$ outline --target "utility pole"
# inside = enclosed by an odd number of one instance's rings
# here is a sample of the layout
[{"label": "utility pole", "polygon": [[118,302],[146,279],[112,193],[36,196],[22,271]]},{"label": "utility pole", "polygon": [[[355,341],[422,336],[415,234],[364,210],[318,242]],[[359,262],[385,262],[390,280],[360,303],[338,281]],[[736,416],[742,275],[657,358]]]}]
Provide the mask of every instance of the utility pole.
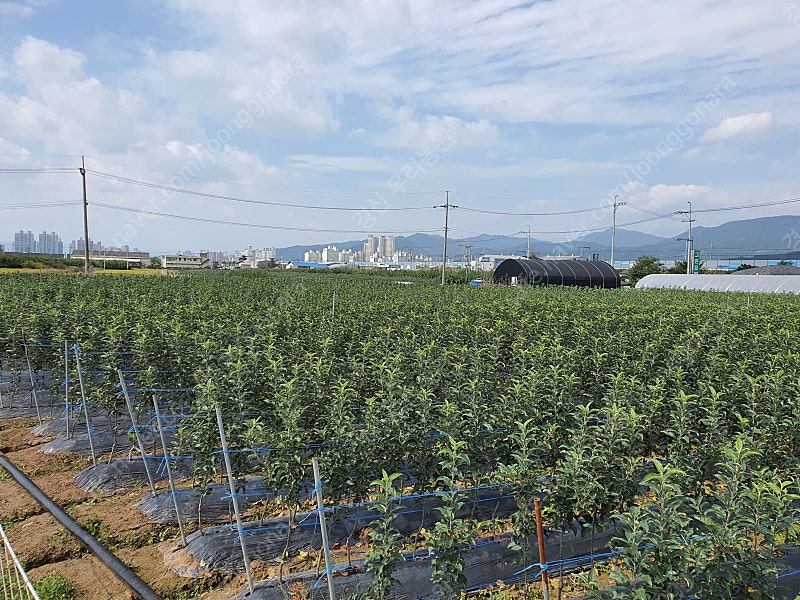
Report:
[{"label": "utility pole", "polygon": [[85,254],[84,269],[86,275],[89,275],[90,265],[89,235],[88,232],[88,213],[87,190],[86,180],[85,159],[82,155],[82,166],[80,169],[80,174],[82,175],[83,193],[83,206]]},{"label": "utility pole", "polygon": [[445,285],[445,272],[447,260],[447,246],[449,226],[449,209],[458,207],[455,205],[450,205],[449,200],[449,191],[446,191],[446,204],[437,206],[434,208],[445,208],[444,244],[441,280],[441,285]]},{"label": "utility pole", "polygon": [[[530,258],[531,253],[530,246],[530,240],[531,230],[529,224],[527,227],[527,251],[526,258]],[[521,231],[518,233],[526,233],[526,231]]]},{"label": "utility pole", "polygon": [[617,202],[618,195],[615,195],[613,203],[612,226],[611,253],[611,264],[612,268],[614,267],[615,257],[615,240],[616,218],[617,207],[627,205],[627,202]]},{"label": "utility pole", "polygon": [[686,274],[693,274],[693,256],[692,223],[694,219],[692,217],[692,203],[688,200],[689,207],[689,211],[676,211],[676,214],[688,214],[688,219],[689,223],[688,228],[688,238],[680,238],[678,239],[687,241],[687,252],[686,256],[687,262],[687,267]]},{"label": "utility pole", "polygon": [[693,262],[693,252],[692,229],[692,205],[691,201],[688,201],[689,207],[688,216],[689,214],[688,238],[687,247],[688,245],[687,256],[687,274],[692,274],[694,265]]}]

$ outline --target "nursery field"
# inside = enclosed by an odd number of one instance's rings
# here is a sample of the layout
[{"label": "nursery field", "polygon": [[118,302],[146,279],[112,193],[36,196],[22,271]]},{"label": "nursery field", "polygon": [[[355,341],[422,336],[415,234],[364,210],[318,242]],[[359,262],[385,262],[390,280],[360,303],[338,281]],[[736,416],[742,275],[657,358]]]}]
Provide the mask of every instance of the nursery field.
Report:
[{"label": "nursery field", "polygon": [[[800,585],[797,519],[800,515],[800,299],[795,296],[644,290],[438,286],[421,279],[401,286],[391,274],[346,274],[219,272],[163,278],[0,275],[0,450],[30,475],[56,477],[42,487],[121,554],[165,598],[229,598],[252,590],[250,598],[336,597],[448,597],[468,593],[538,598],[542,573],[550,576],[550,598],[796,598]],[[0,477],[0,517],[18,543],[25,546],[26,532],[54,527],[8,477]],[[22,556],[35,571],[81,576],[66,563],[80,554],[72,541],[52,533]],[[541,499],[547,556],[538,554],[534,500]],[[333,554],[326,558],[320,529],[323,514]],[[80,587],[77,597],[101,597]]]}]

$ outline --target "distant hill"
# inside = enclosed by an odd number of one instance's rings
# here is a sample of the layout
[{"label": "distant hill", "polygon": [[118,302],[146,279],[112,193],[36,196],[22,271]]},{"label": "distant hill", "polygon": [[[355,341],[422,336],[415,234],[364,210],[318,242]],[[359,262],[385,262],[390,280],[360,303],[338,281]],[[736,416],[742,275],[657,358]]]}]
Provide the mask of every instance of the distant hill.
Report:
[{"label": "distant hill", "polygon": [[[705,261],[708,256],[730,258],[745,256],[779,257],[800,250],[800,233],[795,236],[792,231],[800,232],[800,216],[786,215],[733,221],[714,227],[694,226],[692,232],[695,250],[700,250]],[[615,243],[615,259],[620,260],[631,260],[646,254],[665,259],[681,259],[687,243],[676,239],[688,237],[688,230],[673,237],[660,237],[633,230],[617,228]],[[458,259],[465,253],[467,244],[471,246],[470,253],[474,257],[484,254],[513,254],[524,255],[527,249],[527,237],[523,234],[504,236],[483,234],[467,238],[448,237],[448,257]],[[610,259],[611,228],[585,235],[568,242],[554,242],[531,238],[531,251],[541,256],[550,254],[579,255],[599,254],[606,260]],[[443,235],[419,234],[395,237],[395,248],[419,254],[425,253],[436,259],[441,259]],[[310,249],[320,250],[331,244],[340,249],[361,250],[366,240],[366,235],[363,239],[307,245],[299,245],[277,249],[277,258],[285,260],[302,260],[304,252]]]},{"label": "distant hill", "polygon": [[[663,243],[671,239],[627,229],[617,228],[615,236],[615,247],[636,247]],[[592,233],[576,239],[574,243],[590,243],[594,245],[604,245],[610,248],[612,236],[612,229],[610,228],[601,231]]]},{"label": "distant hill", "polygon": [[[733,221],[714,227],[696,226],[692,228],[693,247],[701,252],[705,260],[709,255],[715,257],[756,256],[781,256],[800,249],[800,237],[793,236],[792,231],[800,232],[800,217],[793,215],[786,215]],[[688,229],[675,237],[659,243],[638,247],[641,252],[658,256],[660,252],[674,254],[685,247],[686,242],[676,239],[688,237]]]}]

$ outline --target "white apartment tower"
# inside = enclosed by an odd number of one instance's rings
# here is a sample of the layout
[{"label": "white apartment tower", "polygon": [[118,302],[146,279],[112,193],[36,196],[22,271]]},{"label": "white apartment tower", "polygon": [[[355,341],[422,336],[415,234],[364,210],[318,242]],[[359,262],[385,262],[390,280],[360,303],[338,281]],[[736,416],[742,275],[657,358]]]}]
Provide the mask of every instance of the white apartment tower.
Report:
[{"label": "white apartment tower", "polygon": [[43,254],[64,255],[64,246],[62,241],[58,235],[54,232],[48,233],[44,231],[38,235],[38,252]]},{"label": "white apartment tower", "polygon": [[31,231],[25,232],[21,231],[14,233],[14,253],[33,253],[37,252],[37,244],[34,235]]},{"label": "white apartment tower", "polygon": [[388,259],[393,258],[395,251],[395,240],[394,236],[380,236],[379,241],[378,254],[381,258]]}]

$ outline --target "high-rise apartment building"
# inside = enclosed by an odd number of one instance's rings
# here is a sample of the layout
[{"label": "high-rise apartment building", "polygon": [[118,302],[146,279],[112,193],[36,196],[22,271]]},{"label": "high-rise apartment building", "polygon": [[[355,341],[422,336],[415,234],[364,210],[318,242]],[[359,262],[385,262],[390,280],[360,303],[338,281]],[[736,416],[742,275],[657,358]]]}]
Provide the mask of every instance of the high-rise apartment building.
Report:
[{"label": "high-rise apartment building", "polygon": [[54,232],[48,233],[45,231],[39,234],[38,239],[37,251],[43,254],[64,255],[64,246],[62,241],[58,235]]},{"label": "high-rise apartment building", "polygon": [[37,252],[37,243],[35,238],[31,231],[25,232],[21,230],[14,234],[14,253],[33,253]]},{"label": "high-rise apartment building", "polygon": [[[85,251],[85,242],[82,237],[77,240],[73,240],[70,244],[69,249],[71,254],[75,252],[81,252]],[[102,242],[93,242],[89,238],[89,250],[98,252],[102,250]]]},{"label": "high-rise apartment building", "polygon": [[394,236],[380,236],[379,240],[378,253],[379,257],[386,259],[390,259],[394,256],[395,248],[395,240]]},{"label": "high-rise apartment building", "polygon": [[339,262],[340,258],[338,249],[334,246],[328,246],[322,250],[322,263],[334,263]]}]

